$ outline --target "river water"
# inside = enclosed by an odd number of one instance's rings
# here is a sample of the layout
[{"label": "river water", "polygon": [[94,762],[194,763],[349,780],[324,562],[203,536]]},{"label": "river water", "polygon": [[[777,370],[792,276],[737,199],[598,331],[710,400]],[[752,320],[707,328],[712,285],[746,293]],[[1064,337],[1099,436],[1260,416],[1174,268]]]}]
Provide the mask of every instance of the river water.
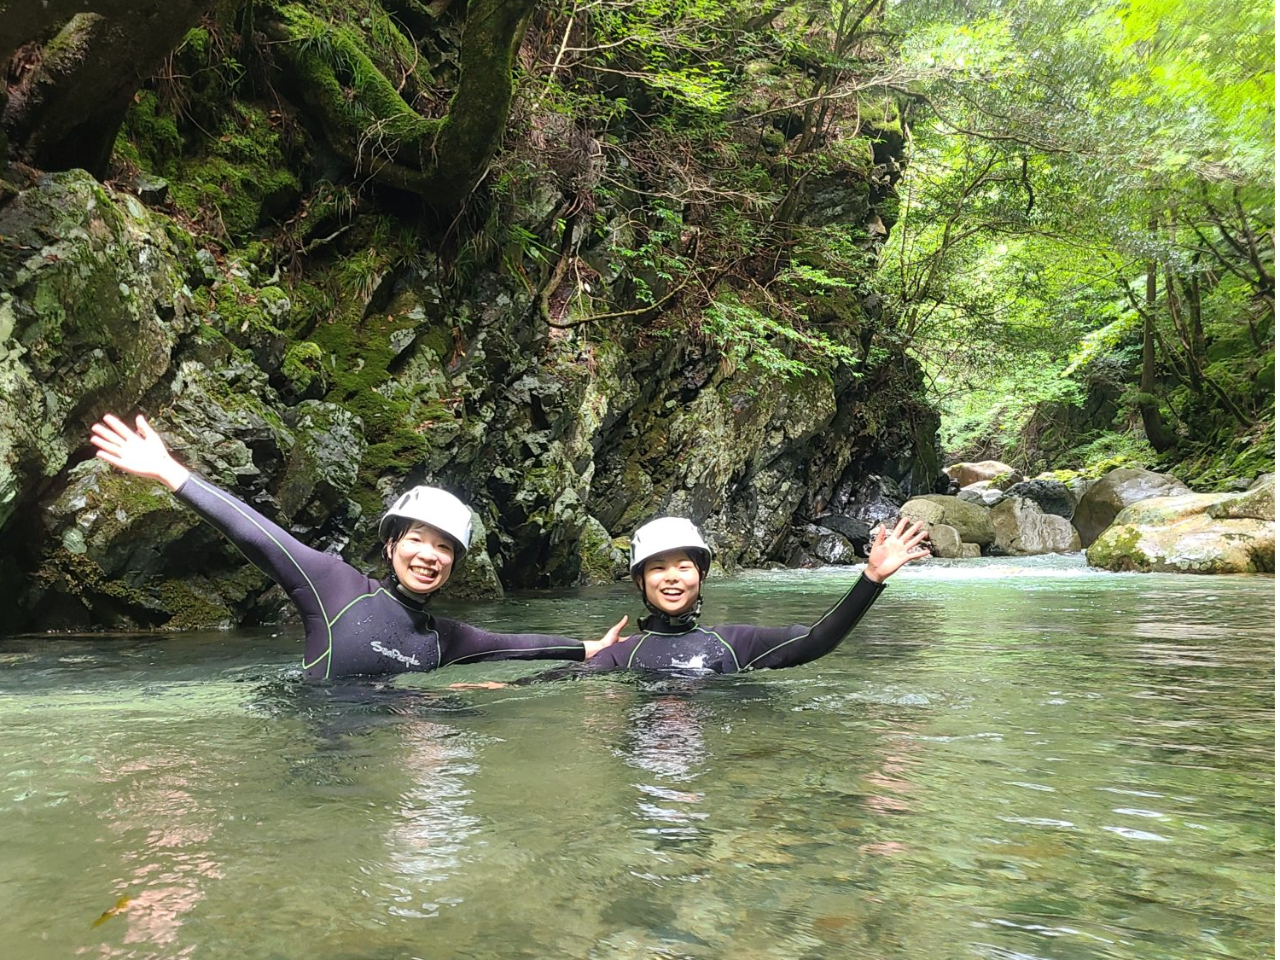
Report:
[{"label": "river water", "polygon": [[[1112,575],[1087,570],[1079,557],[1020,560],[937,561],[899,573],[853,637],[829,657],[801,668],[697,681],[653,681],[622,675],[457,692],[448,683],[529,676],[546,665],[482,664],[392,681],[300,682],[297,631],[0,640],[0,954],[21,960],[166,957],[335,960],[411,958],[735,958],[875,958],[879,960],[1274,957],[1274,579]],[[849,569],[745,574],[709,584],[706,622],[800,623],[816,618],[852,581]],[[595,635],[637,604],[623,585],[451,607],[452,612],[488,627]]]}]

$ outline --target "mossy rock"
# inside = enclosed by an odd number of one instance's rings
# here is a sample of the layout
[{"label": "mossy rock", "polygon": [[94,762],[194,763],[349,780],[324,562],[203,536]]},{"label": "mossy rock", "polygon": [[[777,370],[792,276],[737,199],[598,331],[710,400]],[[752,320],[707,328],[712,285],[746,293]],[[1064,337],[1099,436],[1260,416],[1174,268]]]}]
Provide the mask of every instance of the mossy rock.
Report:
[{"label": "mossy rock", "polygon": [[614,582],[627,576],[628,552],[621,548],[599,521],[588,515],[578,539],[578,552],[580,560],[579,584],[602,584]]},{"label": "mossy rock", "polygon": [[317,529],[333,515],[355,485],[366,445],[361,420],[342,407],[317,401],[305,401],[291,412],[292,430],[295,440],[278,490],[282,516]]},{"label": "mossy rock", "polygon": [[164,626],[168,629],[178,630],[210,628],[228,629],[236,625],[237,617],[221,600],[216,594],[199,589],[191,580],[167,580],[160,584],[156,592],[162,606],[171,616]]},{"label": "mossy rock", "polygon": [[194,323],[184,286],[184,270],[166,234],[162,220],[131,198],[118,196],[80,170],[47,175],[0,208],[0,233],[9,241],[0,248],[0,390],[8,401],[0,412],[0,531],[14,511],[27,502],[37,480],[54,476],[66,464],[70,451],[83,443],[86,422],[106,409],[129,410],[165,374],[175,342]]},{"label": "mossy rock", "polygon": [[1207,511],[1210,517],[1222,519],[1232,518],[1241,519],[1275,520],[1276,516],[1275,495],[1275,475],[1271,474],[1245,492],[1236,497],[1225,499],[1209,507]]},{"label": "mossy rock", "polygon": [[1120,572],[1169,572],[1203,574],[1275,572],[1275,525],[1273,521],[1245,519],[1215,519],[1202,512],[1166,524],[1156,525],[1117,523],[1102,533],[1086,552],[1090,566]]}]

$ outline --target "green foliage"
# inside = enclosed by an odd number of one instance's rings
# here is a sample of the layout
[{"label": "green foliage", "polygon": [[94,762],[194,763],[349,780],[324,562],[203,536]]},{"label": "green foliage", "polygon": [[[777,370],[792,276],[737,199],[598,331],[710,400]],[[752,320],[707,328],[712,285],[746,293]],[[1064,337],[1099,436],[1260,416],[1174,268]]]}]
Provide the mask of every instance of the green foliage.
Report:
[{"label": "green foliage", "polygon": [[[902,188],[901,218],[881,263],[902,340],[919,354],[940,388],[947,441],[973,446],[1003,435],[1008,446],[1023,449],[1054,380],[1064,376],[1082,384],[1102,370],[1119,370],[1129,387],[1122,409],[1136,425],[1152,410],[1174,429],[1175,442],[1189,452],[1200,435],[1241,433],[1254,419],[1274,420],[1274,386],[1260,387],[1259,375],[1274,367],[1274,334],[1269,316],[1274,302],[1274,118],[1273,9],[1255,0],[1224,9],[1205,0],[1034,0],[1018,4],[910,0],[894,7],[895,26],[904,31],[903,57],[918,73],[912,164]],[[1155,361],[1140,392],[1145,314]],[[1156,281],[1155,298],[1148,303],[1147,271]]]},{"label": "green foliage", "polygon": [[834,341],[820,332],[805,332],[790,323],[783,323],[750,305],[726,295],[708,305],[702,316],[702,330],[733,365],[748,363],[766,372],[789,380],[816,371],[817,365],[827,366],[832,363],[845,363],[852,367],[857,364],[857,357],[851,349]]},{"label": "green foliage", "polygon": [[1159,458],[1146,440],[1131,433],[1106,432],[1097,435],[1075,448],[1063,460],[1076,466],[1081,475],[1092,478],[1100,477],[1114,469],[1134,467],[1150,468],[1156,465]]},{"label": "green foliage", "polygon": [[153,91],[143,90],[136,95],[130,105],[117,139],[117,151],[125,150],[137,165],[150,172],[165,173],[172,171],[174,162],[182,155],[184,143],[175,118],[160,107],[158,97]]}]

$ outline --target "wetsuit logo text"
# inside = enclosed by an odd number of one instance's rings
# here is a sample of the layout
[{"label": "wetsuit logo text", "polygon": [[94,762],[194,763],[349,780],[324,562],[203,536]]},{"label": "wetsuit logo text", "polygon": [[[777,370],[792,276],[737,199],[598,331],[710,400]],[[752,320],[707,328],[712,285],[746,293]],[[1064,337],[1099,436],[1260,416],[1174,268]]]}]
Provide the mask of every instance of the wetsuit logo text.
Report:
[{"label": "wetsuit logo text", "polygon": [[392,658],[408,666],[420,666],[420,662],[416,656],[406,654],[398,650],[384,646],[380,642],[375,640],[370,642],[370,647],[379,653]]}]

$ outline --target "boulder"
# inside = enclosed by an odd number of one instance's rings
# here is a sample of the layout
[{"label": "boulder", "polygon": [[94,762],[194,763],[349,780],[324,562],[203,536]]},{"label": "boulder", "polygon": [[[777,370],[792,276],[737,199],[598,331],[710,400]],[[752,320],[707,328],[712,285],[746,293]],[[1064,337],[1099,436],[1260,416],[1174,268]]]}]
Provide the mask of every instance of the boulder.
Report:
[{"label": "boulder", "polygon": [[950,559],[962,556],[961,549],[963,545],[958,531],[953,527],[946,524],[939,523],[931,526],[929,533],[932,555],[939,558]]},{"label": "boulder", "polygon": [[975,543],[966,543],[962,542],[959,546],[957,557],[959,559],[969,559],[981,557],[981,547]]},{"label": "boulder", "polygon": [[995,480],[1016,477],[1021,480],[1021,476],[1009,465],[998,461],[989,460],[978,462],[965,462],[951,465],[945,468],[946,474],[958,482],[962,488],[979,481]]},{"label": "boulder", "polygon": [[1072,516],[1074,520],[1074,511],[1078,504],[1092,487],[1097,484],[1098,479],[1081,476],[1078,476],[1063,482],[1072,501],[1073,512]]},{"label": "boulder", "polygon": [[1207,514],[1216,519],[1250,519],[1274,521],[1276,516],[1274,489],[1275,483],[1274,474],[1266,474],[1247,491],[1236,497],[1225,499],[1208,507]]},{"label": "boulder", "polygon": [[794,531],[794,540],[797,546],[789,559],[789,564],[793,566],[812,566],[818,564],[845,565],[857,562],[858,558],[853,546],[845,537],[827,528],[813,524],[807,524]]},{"label": "boulder", "polygon": [[995,531],[988,508],[966,502],[956,497],[931,494],[909,500],[901,509],[901,514],[922,521],[932,528],[936,524],[946,524],[956,529],[962,541],[983,546],[991,544],[995,538]]},{"label": "boulder", "polygon": [[170,186],[168,182],[162,178],[144,174],[135,179],[134,187],[139,199],[149,206],[163,206],[168,198]]},{"label": "boulder", "polygon": [[1153,498],[1175,496],[1191,493],[1185,484],[1175,478],[1139,468],[1121,468],[1110,472],[1090,488],[1076,506],[1072,521],[1080,534],[1082,546],[1089,547],[1106,528],[1112,524],[1121,510],[1134,503]]},{"label": "boulder", "polygon": [[1032,555],[1073,552],[1080,550],[1080,537],[1070,521],[1060,515],[1044,513],[1036,502],[1024,497],[1010,496],[990,511],[995,531],[994,548],[1007,555]]},{"label": "boulder", "polygon": [[1070,521],[1075,509],[1076,500],[1062,481],[1048,479],[1035,479],[1011,485],[1006,492],[1009,496],[1020,497],[1034,502],[1044,514],[1055,515]]},{"label": "boulder", "polygon": [[[864,520],[837,514],[815,518],[814,524],[820,527],[825,528],[840,535],[856,548],[868,545],[870,538],[871,524]],[[891,517],[897,514],[896,506]]]},{"label": "boulder", "polygon": [[1115,571],[1196,573],[1200,574],[1274,572],[1275,546],[1274,519],[1221,518],[1210,515],[1210,510],[1243,499],[1239,494],[1196,494],[1171,497],[1149,498],[1122,510],[1114,523],[1097,538],[1087,551],[1089,565]]}]

